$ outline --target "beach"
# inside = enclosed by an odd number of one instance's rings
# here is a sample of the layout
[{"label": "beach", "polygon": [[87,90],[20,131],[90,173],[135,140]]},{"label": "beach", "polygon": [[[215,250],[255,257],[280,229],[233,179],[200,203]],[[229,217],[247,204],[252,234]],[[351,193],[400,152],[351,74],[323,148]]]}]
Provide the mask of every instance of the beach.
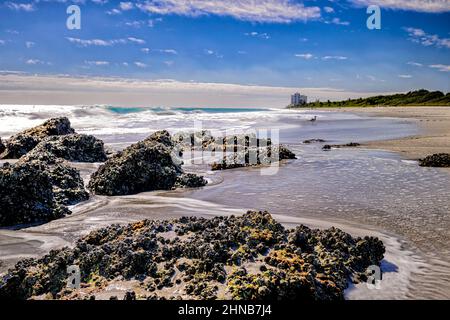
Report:
[{"label": "beach", "polygon": [[[248,210],[268,210],[275,219],[288,228],[301,224],[320,229],[335,226],[353,235],[379,237],[386,247],[386,255],[381,264],[386,281],[381,290],[367,290],[366,285],[352,286],[345,292],[348,299],[417,299],[448,298],[450,294],[450,234],[450,175],[438,168],[423,168],[415,161],[386,147],[372,146],[373,141],[409,141],[411,136],[420,136],[425,130],[417,124],[428,122],[398,115],[366,110],[300,110],[266,109],[203,110],[110,108],[103,106],[0,106],[0,136],[5,139],[10,135],[43,122],[50,116],[67,116],[78,133],[93,135],[104,141],[107,149],[117,151],[145,138],[156,130],[167,129],[172,133],[192,129],[194,122],[202,121],[203,129],[217,129],[225,131],[268,130],[297,155],[297,159],[283,161],[272,175],[262,175],[263,168],[245,168],[212,172],[207,163],[191,162],[188,154],[183,167],[188,171],[203,175],[210,183],[202,188],[144,192],[134,195],[112,196],[91,195],[90,199],[71,207],[72,214],[40,225],[17,230],[0,229],[1,273],[21,258],[41,256],[50,250],[74,245],[76,240],[92,231],[116,223],[123,225],[144,219],[161,220],[190,216],[211,218],[218,216],[242,215]],[[70,163],[76,168],[87,186],[91,174],[98,169],[100,163]],[[345,144],[350,142],[362,143],[363,147],[322,150],[323,144]],[[324,139],[324,143],[305,144],[306,139]],[[317,115],[317,122],[309,121]],[[430,125],[440,121],[428,121]]]},{"label": "beach", "polygon": [[[421,130],[419,134],[397,139],[372,141],[364,144],[364,147],[387,150],[399,153],[406,158],[414,160],[422,158],[432,154],[441,153],[450,153],[450,107],[430,107],[378,107],[356,108],[345,108],[337,109],[341,112],[357,113],[377,117],[390,117],[406,119],[416,124]],[[331,111],[336,111],[336,109],[327,109]],[[447,167],[445,170],[450,171]]]}]

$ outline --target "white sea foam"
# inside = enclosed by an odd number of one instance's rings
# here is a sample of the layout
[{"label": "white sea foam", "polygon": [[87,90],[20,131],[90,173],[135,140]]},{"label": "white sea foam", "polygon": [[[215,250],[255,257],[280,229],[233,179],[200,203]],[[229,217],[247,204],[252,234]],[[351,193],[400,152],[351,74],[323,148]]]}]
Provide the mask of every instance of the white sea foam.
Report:
[{"label": "white sea foam", "polygon": [[[190,110],[154,108],[129,109],[123,108],[110,108],[106,106],[70,106],[48,105],[0,105],[0,136],[6,138],[13,134],[25,129],[38,125],[49,118],[64,116],[68,117],[77,132],[102,136],[124,134],[147,134],[152,131],[161,129],[184,130],[193,130],[195,122],[201,122],[205,129],[247,129],[253,127],[259,122],[271,126],[281,117],[289,115],[294,119],[305,119],[309,117],[303,113],[280,109],[268,109],[263,111],[241,110],[237,112],[226,112],[222,109],[212,110],[205,112],[201,109]],[[290,127],[284,123],[284,128]]]}]

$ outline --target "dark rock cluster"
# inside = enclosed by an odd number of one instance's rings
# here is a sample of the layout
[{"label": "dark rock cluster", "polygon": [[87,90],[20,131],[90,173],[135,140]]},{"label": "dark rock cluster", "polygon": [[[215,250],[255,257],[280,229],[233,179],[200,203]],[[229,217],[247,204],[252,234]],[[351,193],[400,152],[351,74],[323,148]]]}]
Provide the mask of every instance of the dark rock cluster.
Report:
[{"label": "dark rock cluster", "polygon": [[25,156],[16,163],[12,165],[8,163],[4,164],[0,171],[0,226],[9,226],[22,224],[43,223],[63,216],[70,213],[66,206],[88,199],[88,193],[85,191],[83,183],[78,171],[72,168],[62,161],[47,155],[47,161],[37,160],[28,160]]},{"label": "dark rock cluster", "polygon": [[3,147],[0,140],[0,158],[7,159],[17,159],[27,154],[32,151],[35,157],[42,153],[49,153],[55,156],[69,161],[84,162],[101,162],[106,161],[107,157],[104,148],[103,142],[92,135],[76,134],[74,129],[71,128],[70,121],[65,117],[54,118],[47,121],[41,125],[21,132],[11,137],[5,143]]},{"label": "dark rock cluster", "polygon": [[118,153],[108,161],[103,142],[93,136],[75,133],[67,118],[55,118],[47,121],[40,126],[22,132],[10,138],[6,143],[2,156],[6,158],[21,157],[15,165],[6,164],[0,170],[0,226],[10,226],[14,225],[46,222],[61,217],[71,212],[65,207],[88,199],[89,195],[86,191],[78,170],[69,166],[66,161],[79,162],[105,162],[93,176],[88,186],[96,193],[103,195],[122,195],[154,190],[166,190],[180,187],[197,187],[206,185],[206,181],[203,177],[183,172],[181,166],[182,162],[177,162],[174,156],[174,143],[168,131],[158,131],[143,141],[133,145]]},{"label": "dark rock cluster", "polygon": [[53,118],[36,127],[21,132],[9,138],[5,143],[4,150],[0,156],[0,158],[7,159],[17,159],[29,152],[41,141],[45,138],[51,136],[57,136],[75,133],[74,129],[71,128],[70,121],[65,116],[60,118]]},{"label": "dark rock cluster", "polygon": [[6,149],[6,148],[3,143],[1,137],[0,140],[0,154],[2,154]]},{"label": "dark rock cluster", "polygon": [[174,151],[174,143],[170,134],[166,131],[158,131],[146,139],[130,146],[115,155],[109,159],[92,175],[88,186],[90,190],[97,194],[110,196],[135,194],[141,192],[156,190],[169,190],[181,185],[185,182],[191,187],[198,187],[206,185],[206,181],[203,177],[194,178],[194,175],[182,176],[183,172],[181,165],[181,161],[177,161],[178,156]]},{"label": "dark rock cluster", "polygon": [[[366,268],[371,265],[379,265],[385,251],[382,241],[372,237],[354,238],[339,229],[315,230],[302,226],[288,230],[274,220],[268,212],[249,212],[240,217],[216,217],[212,219],[188,217],[167,221],[146,220],[123,226],[115,225],[94,231],[77,241],[74,247],[54,250],[40,259],[26,259],[19,262],[0,279],[0,298],[35,299],[93,299],[97,297],[105,299],[245,299],[259,300],[274,299],[341,300],[350,281],[356,282],[366,280]],[[79,289],[67,289],[67,266],[76,265],[80,268],[81,284]],[[117,292],[107,294],[111,285],[126,288],[118,298]]]},{"label": "dark rock cluster", "polygon": [[333,148],[344,148],[359,147],[360,145],[360,143],[351,142],[346,144],[332,145],[324,145],[322,148],[322,150],[328,151],[332,149]]},{"label": "dark rock cluster", "polygon": [[74,162],[85,162],[89,163],[98,162],[103,162],[107,160],[107,156],[105,152],[103,141],[91,135],[79,134],[67,134],[69,135],[57,136],[50,136],[39,143],[31,152],[35,154],[46,152],[48,152],[59,158]]},{"label": "dark rock cluster", "polygon": [[441,153],[439,154],[435,154],[428,156],[423,159],[419,160],[419,162],[420,166],[425,167],[450,167],[450,154],[445,153]]},{"label": "dark rock cluster", "polygon": [[88,199],[89,196],[84,187],[79,171],[69,165],[65,160],[71,161],[90,162],[106,161],[106,156],[102,141],[92,136],[76,134],[68,119],[64,117],[51,119],[39,126],[24,131],[11,137],[6,143],[2,154],[2,158],[20,158],[14,165],[7,163],[0,169],[0,226],[8,226],[39,223],[44,223],[70,213],[68,206]]},{"label": "dark rock cluster", "polygon": [[230,154],[224,156],[221,162],[216,162],[211,165],[211,169],[214,171],[254,166],[269,165],[281,161],[281,160],[296,159],[295,154],[283,145],[273,146],[269,144],[267,147],[246,148],[244,147],[242,151],[236,150]]},{"label": "dark rock cluster", "polygon": [[323,143],[326,141],[322,139],[307,139],[309,140],[304,140],[303,143],[304,144],[321,143]]},{"label": "dark rock cluster", "polygon": [[254,134],[247,134],[233,135],[221,137],[215,137],[207,130],[202,131],[189,134],[185,134],[181,133],[174,136],[173,140],[177,146],[181,147],[182,150],[189,148],[194,150],[211,151],[213,155],[223,153],[221,161],[212,163],[211,166],[212,170],[223,170],[253,166],[268,165],[281,160],[290,159],[296,159],[295,154],[291,152],[288,148],[282,145],[272,145],[271,139],[265,139],[259,138]]}]

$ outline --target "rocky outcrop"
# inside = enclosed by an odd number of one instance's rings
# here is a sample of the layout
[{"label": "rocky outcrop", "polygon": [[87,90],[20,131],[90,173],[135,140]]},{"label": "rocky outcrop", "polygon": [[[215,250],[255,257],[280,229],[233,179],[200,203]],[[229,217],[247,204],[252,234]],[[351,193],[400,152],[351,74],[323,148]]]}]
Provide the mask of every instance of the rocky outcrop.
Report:
[{"label": "rocky outcrop", "polygon": [[88,195],[84,188],[83,182],[78,171],[70,167],[65,163],[48,154],[41,157],[46,160],[33,160],[23,157],[15,165],[5,164],[0,170],[0,226],[10,226],[22,224],[44,223],[61,217],[70,213],[66,206],[88,199]]},{"label": "rocky outcrop", "polygon": [[72,205],[89,199],[89,195],[85,190],[83,181],[78,170],[70,166],[66,163],[62,161],[58,161],[53,165],[49,166],[48,173],[51,179],[53,187],[53,191],[56,202],[60,205]]},{"label": "rocky outcrop", "polygon": [[174,144],[180,149],[184,151],[187,149],[199,151],[210,151],[212,156],[216,157],[218,153],[223,155],[221,160],[211,163],[211,169],[215,171],[253,166],[268,165],[281,160],[292,159],[296,159],[295,154],[290,151],[286,146],[280,145],[272,145],[272,140],[259,138],[253,133],[214,137],[208,129],[193,133],[186,133],[180,132],[173,137]]},{"label": "rocky outcrop", "polygon": [[219,170],[223,170],[254,166],[269,165],[276,163],[282,160],[296,159],[295,154],[286,147],[282,145],[274,146],[270,145],[266,147],[252,148],[245,148],[241,151],[238,150],[233,152],[229,155],[224,156],[221,162],[216,162],[211,165],[211,170],[215,171]]},{"label": "rocky outcrop", "polygon": [[304,144],[321,143],[327,142],[325,140],[321,139],[307,139],[309,140],[304,140],[303,143]]},{"label": "rocky outcrop", "polygon": [[176,146],[184,150],[188,149],[200,151],[210,151],[212,155],[223,154],[221,161],[212,163],[211,168],[213,171],[218,170],[223,170],[253,166],[268,165],[281,160],[292,159],[296,159],[296,155],[285,146],[281,145],[272,145],[272,140],[259,138],[254,134],[244,134],[232,135],[221,137],[213,137],[210,131],[204,130],[202,131],[189,134],[185,133],[179,133],[174,136],[173,140]]},{"label": "rocky outcrop", "polygon": [[196,188],[204,186],[208,183],[207,182],[204,178],[204,177],[194,174],[190,173],[183,173],[177,177],[177,179],[175,183],[174,188]]},{"label": "rocky outcrop", "polygon": [[346,148],[359,147],[360,145],[359,143],[351,142],[350,143],[337,145],[324,145],[322,148],[322,150],[327,151],[331,150],[333,148]]},{"label": "rocky outcrop", "polygon": [[[170,134],[166,131],[158,131],[146,139],[133,145],[118,153],[108,160],[92,175],[88,186],[90,190],[97,194],[110,196],[135,194],[141,192],[156,190],[170,190],[184,181],[178,177],[184,173],[181,167],[181,162],[174,161],[173,142]],[[198,180],[188,179],[190,184],[197,182],[199,186],[204,186],[206,182],[203,178]]]},{"label": "rocky outcrop", "polygon": [[67,134],[69,135],[47,137],[36,146],[31,152],[35,155],[39,153],[45,153],[47,152],[52,154],[59,158],[74,162],[103,162],[107,160],[107,156],[105,152],[103,141],[100,140],[91,135],[79,134]]},{"label": "rocky outcrop", "polygon": [[3,143],[1,137],[0,140],[0,154],[2,154],[6,149],[6,148]]},{"label": "rocky outcrop", "polygon": [[[163,299],[235,299],[268,300],[344,300],[344,289],[352,282],[365,281],[367,266],[380,264],[385,250],[381,241],[373,237],[355,238],[338,229],[314,230],[302,225],[288,231],[266,212],[249,212],[242,216],[218,217],[211,219],[187,217],[169,221],[156,221],[146,220],[123,226],[115,225],[94,231],[77,241],[74,247],[54,250],[40,259],[26,259],[19,262],[0,279],[0,298],[35,299]],[[81,282],[80,289],[74,290],[67,288],[67,266],[76,265],[80,268]],[[125,288],[120,295],[107,291],[111,286]]]},{"label": "rocky outcrop", "polygon": [[102,141],[87,135],[75,134],[67,118],[55,118],[47,121],[42,125],[22,132],[12,137],[7,141],[4,156],[13,158],[21,156],[19,160],[13,165],[7,164],[0,168],[0,226],[10,226],[23,224],[42,223],[59,218],[70,212],[66,206],[75,204],[88,199],[89,195],[86,191],[78,170],[69,166],[65,160],[85,162],[97,162],[107,160]]},{"label": "rocky outcrop", "polygon": [[0,158],[7,159],[17,159],[29,152],[40,142],[45,138],[51,136],[57,136],[71,134],[75,132],[70,126],[70,122],[65,116],[60,118],[54,118],[47,121],[41,125],[24,131],[13,136],[5,142],[5,149],[0,156]]},{"label": "rocky outcrop", "polygon": [[450,154],[445,153],[441,153],[439,154],[435,154],[428,156],[423,159],[419,160],[419,162],[420,166],[425,167],[450,167]]}]

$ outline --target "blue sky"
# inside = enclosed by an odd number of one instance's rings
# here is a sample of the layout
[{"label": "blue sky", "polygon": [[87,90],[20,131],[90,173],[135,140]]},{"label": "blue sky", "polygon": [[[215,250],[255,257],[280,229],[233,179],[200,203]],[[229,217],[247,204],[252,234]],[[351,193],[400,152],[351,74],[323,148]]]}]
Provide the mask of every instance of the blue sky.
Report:
[{"label": "blue sky", "polygon": [[[330,88],[352,92],[398,92],[421,88],[450,91],[450,0],[421,1],[417,0],[346,0],[342,1],[248,0],[160,0],[138,1],[87,0],[82,1],[46,0],[5,1],[0,4],[0,69],[5,74],[23,72],[27,75],[60,75],[154,80],[169,79],[181,82],[215,83],[302,88]],[[368,30],[366,9],[369,2],[381,5],[382,30]],[[81,30],[67,30],[66,25],[66,7],[75,3],[81,7]]]}]

